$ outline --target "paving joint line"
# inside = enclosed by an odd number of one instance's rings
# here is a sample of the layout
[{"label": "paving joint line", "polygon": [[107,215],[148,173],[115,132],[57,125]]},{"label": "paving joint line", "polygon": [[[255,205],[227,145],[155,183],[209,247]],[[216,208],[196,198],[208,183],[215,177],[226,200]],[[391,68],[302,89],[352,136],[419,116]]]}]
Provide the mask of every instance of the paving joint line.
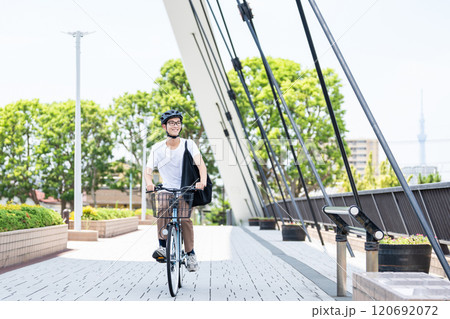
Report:
[{"label": "paving joint line", "polygon": [[328,295],[337,301],[352,301],[352,294],[348,292],[346,297],[340,297],[336,296],[336,282],[335,282],[321,274],[311,267],[295,258],[285,254],[282,250],[278,248],[266,240],[254,233],[244,227],[241,226],[241,229],[256,240],[262,245],[266,248],[275,256],[279,258],[291,266],[300,273],[315,284],[323,291]]}]

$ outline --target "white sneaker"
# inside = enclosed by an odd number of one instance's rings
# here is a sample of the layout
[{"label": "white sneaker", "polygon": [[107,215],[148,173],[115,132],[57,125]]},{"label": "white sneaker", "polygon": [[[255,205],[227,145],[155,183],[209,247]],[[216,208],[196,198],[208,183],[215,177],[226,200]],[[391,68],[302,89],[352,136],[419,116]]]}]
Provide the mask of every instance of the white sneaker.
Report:
[{"label": "white sneaker", "polygon": [[153,252],[152,257],[156,259],[156,261],[163,263],[166,262],[166,248],[161,246]]},{"label": "white sneaker", "polygon": [[194,272],[198,270],[199,268],[195,253],[187,256],[187,262],[186,266],[188,271],[190,272]]}]

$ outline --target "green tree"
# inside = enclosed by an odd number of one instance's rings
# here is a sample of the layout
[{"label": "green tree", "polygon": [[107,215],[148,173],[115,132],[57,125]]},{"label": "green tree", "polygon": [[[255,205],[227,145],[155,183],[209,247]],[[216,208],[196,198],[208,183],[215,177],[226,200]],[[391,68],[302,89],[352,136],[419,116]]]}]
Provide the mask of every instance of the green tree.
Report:
[{"label": "green tree", "polygon": [[[268,61],[284,95],[285,100],[308,147],[310,152],[315,158],[315,164],[325,186],[331,186],[341,175],[343,162],[336,141],[333,129],[317,75],[315,70],[302,68],[298,63],[285,59],[268,57]],[[242,61],[244,77],[249,87],[255,106],[269,139],[273,140],[276,156],[281,159],[288,181],[295,195],[301,194],[302,186],[292,156],[287,152],[288,146],[277,109],[274,100],[261,60],[257,58],[247,58]],[[274,186],[273,174],[265,150],[262,146],[261,136],[244,90],[235,71],[229,71],[229,76],[231,84],[237,95],[237,102],[243,116],[246,127],[249,131],[251,142],[259,148],[257,155],[267,176]],[[341,135],[345,136],[346,131],[343,116],[345,112],[341,107],[344,98],[340,92],[340,80],[332,69],[324,69],[323,71],[329,94],[337,120]],[[299,157],[300,166],[310,190],[319,188],[298,143],[295,147]],[[292,139],[296,141],[296,136],[286,115],[284,116],[289,128],[289,133]]]},{"label": "green tree", "polygon": [[138,91],[134,94],[126,93],[115,99],[113,104],[110,108],[110,115],[113,127],[115,141],[120,148],[120,156],[118,160],[111,165],[111,173],[120,176],[115,180],[110,179],[109,185],[113,188],[120,189],[127,189],[130,183],[129,176],[131,172],[134,184],[141,184],[142,148],[143,116],[150,116],[150,101],[151,97],[149,93]]},{"label": "green tree", "polygon": [[[380,173],[377,179],[377,188],[384,188],[395,187],[400,186],[400,183],[389,161],[386,159],[380,163],[379,171]],[[408,182],[410,179],[409,177]]]},{"label": "green tree", "polygon": [[[357,173],[356,168],[352,165],[350,166],[353,178],[355,182],[356,186],[357,189],[360,190],[364,189],[363,181],[360,173]],[[351,186],[347,175],[344,173],[342,180],[342,191],[345,192],[352,192]]]},{"label": "green tree", "polygon": [[36,159],[33,153],[36,142],[35,137],[36,127],[37,129],[36,120],[42,110],[42,106],[37,99],[33,100],[21,100],[6,106],[0,109],[0,197],[5,197],[10,200],[17,196],[23,204],[29,196],[37,205],[38,201],[35,192],[37,185]]},{"label": "green tree", "polygon": [[[355,168],[351,165],[352,172],[358,191],[365,190],[379,189],[384,188],[395,187],[400,186],[400,184],[397,177],[388,160],[382,161],[379,166],[379,175],[375,176],[374,168],[372,162],[372,153],[370,153],[368,161],[365,168],[365,174],[363,178],[358,172],[357,174]],[[346,175],[341,180],[342,185],[341,187],[344,192],[352,192],[348,179]],[[412,176],[407,179],[408,183]]]},{"label": "green tree", "polygon": [[362,183],[362,189],[376,189],[377,185],[377,181],[375,175],[375,171],[373,165],[373,156],[371,151],[369,154],[368,161],[365,168],[365,171]]},{"label": "green tree", "polygon": [[[73,209],[74,191],[74,156],[75,134],[75,103],[72,99],[65,102],[52,103],[46,106],[38,121],[40,128],[37,133],[39,144],[36,149],[37,165],[42,181],[42,189],[45,194],[61,200],[61,210],[65,209],[68,203]],[[112,147],[111,130],[108,126],[105,111],[92,101],[81,101],[81,119],[82,171],[82,183],[85,190],[94,191],[102,181],[101,177],[107,168],[106,164],[112,155]]]},{"label": "green tree", "polygon": [[83,106],[82,116],[83,120],[81,128],[82,132],[82,187],[85,192],[90,192],[93,199],[94,205],[96,208],[96,192],[100,186],[105,185],[108,181],[108,177],[110,176],[112,152],[115,146],[115,141],[113,137],[113,128],[108,122],[108,111],[99,107],[98,105],[92,102],[86,102]]},{"label": "green tree", "polygon": [[[199,114],[196,108],[196,103],[193,97],[193,93],[180,59],[175,60],[168,60],[161,68],[159,77],[154,81],[159,85],[149,93],[139,91],[135,94],[126,93],[115,100],[111,108],[111,116],[114,123],[117,142],[123,150],[123,155],[115,164],[114,174],[121,173],[119,178],[110,186],[119,189],[129,188],[129,175],[131,170],[135,185],[141,183],[142,153],[142,146],[143,116],[148,118],[148,131],[147,148],[149,149],[157,142],[165,138],[166,134],[161,127],[160,115],[170,109],[177,109],[185,114],[181,136],[194,139],[198,143],[210,175],[214,176],[218,174],[204,128],[201,122]],[[133,163],[131,167],[127,166],[130,152],[133,158]]]}]

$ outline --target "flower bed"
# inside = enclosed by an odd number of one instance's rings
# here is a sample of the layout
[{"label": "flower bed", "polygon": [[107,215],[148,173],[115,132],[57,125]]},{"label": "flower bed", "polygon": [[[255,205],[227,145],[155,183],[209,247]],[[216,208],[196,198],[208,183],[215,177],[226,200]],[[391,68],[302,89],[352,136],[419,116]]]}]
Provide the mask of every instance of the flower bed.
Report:
[{"label": "flower bed", "polygon": [[432,248],[427,237],[420,234],[412,235],[412,236],[393,239],[387,236],[380,241],[379,250],[379,272],[423,272],[428,273],[430,267]]}]

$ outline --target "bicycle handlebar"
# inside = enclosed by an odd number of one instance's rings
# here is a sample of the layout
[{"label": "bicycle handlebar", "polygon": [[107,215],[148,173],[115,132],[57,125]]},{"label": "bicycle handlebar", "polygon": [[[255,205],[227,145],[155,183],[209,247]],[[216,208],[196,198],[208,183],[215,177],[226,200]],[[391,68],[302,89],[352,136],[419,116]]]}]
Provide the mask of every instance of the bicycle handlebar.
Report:
[{"label": "bicycle handlebar", "polygon": [[161,190],[165,190],[173,193],[182,192],[186,192],[200,190],[202,189],[198,189],[194,187],[196,186],[186,186],[179,189],[173,188],[167,188],[162,185],[163,184],[158,184],[157,186],[156,184],[154,191],[146,191],[146,193],[154,193]]}]

